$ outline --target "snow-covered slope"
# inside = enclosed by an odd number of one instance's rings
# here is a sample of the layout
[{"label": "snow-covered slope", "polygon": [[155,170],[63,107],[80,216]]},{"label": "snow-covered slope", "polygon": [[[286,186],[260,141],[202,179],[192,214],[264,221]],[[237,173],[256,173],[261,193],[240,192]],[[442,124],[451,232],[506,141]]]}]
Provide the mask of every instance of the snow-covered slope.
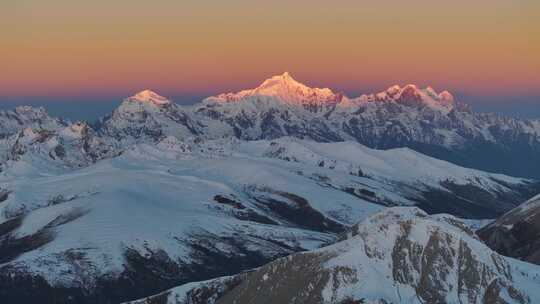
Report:
[{"label": "snow-covered slope", "polygon": [[502,256],[486,247],[462,222],[451,216],[430,216],[416,208],[396,208],[387,209],[370,217],[354,227],[339,243],[310,252],[297,254],[274,261],[249,273],[181,286],[153,297],[134,302],[138,304],[157,303],[193,304],[202,303],[241,303],[245,304],[284,303],[476,303],[538,303],[540,299],[540,267]]},{"label": "snow-covered slope", "polygon": [[[0,290],[10,291],[2,298],[8,301],[29,302],[38,293],[45,293],[44,300],[59,299],[75,298],[77,303],[95,303],[112,302],[145,296],[178,284],[237,272],[257,266],[274,259],[297,251],[315,248],[334,239],[353,218],[362,218],[384,207],[355,197],[343,191],[320,186],[316,181],[297,174],[287,164],[237,157],[204,156],[198,147],[190,147],[170,139],[157,146],[142,144],[113,159],[103,160],[90,167],[54,176],[40,174],[14,180],[8,176],[2,182],[2,202],[0,206],[0,253]],[[36,288],[32,280],[38,280],[43,283]],[[108,286],[116,286],[113,293]]]},{"label": "snow-covered slope", "polygon": [[[477,170],[460,167],[447,162],[432,158],[406,148],[392,149],[383,151],[368,148],[355,142],[322,143],[285,137],[271,141],[259,141],[243,142],[235,145],[237,150],[253,155],[284,160],[294,163],[328,169],[355,177],[356,182],[326,174],[317,177],[319,181],[331,187],[340,188],[352,194],[386,206],[404,205],[403,198],[408,198],[413,203],[432,213],[446,212],[466,217],[489,218],[520,203],[514,199],[521,197],[527,198],[533,195],[538,187],[537,183],[522,179],[517,179],[498,174],[492,174]],[[504,202],[506,197],[514,197],[511,205]],[[445,197],[449,193],[457,194],[457,196]]]},{"label": "snow-covered slope", "polygon": [[[356,222],[388,206],[399,205],[417,205],[481,217],[506,210],[513,205],[498,205],[496,197],[501,194],[518,201],[526,194],[519,191],[530,186],[526,180],[461,168],[406,149],[384,151],[372,150],[353,142],[335,143],[318,143],[289,138],[272,141],[204,140],[197,138],[181,141],[172,136],[156,142],[137,144],[127,147],[120,156],[103,159],[87,167],[75,170],[38,158],[14,160],[1,175],[0,230],[0,290],[10,290],[6,296],[22,302],[26,295],[34,296],[36,291],[43,292],[48,300],[53,292],[57,298],[73,298],[81,303],[125,300],[148,295],[179,284],[237,273],[294,252],[313,249],[335,240],[338,235]],[[28,290],[36,279],[41,283],[31,294]],[[28,164],[21,175],[20,163]],[[108,290],[109,286],[116,286],[115,291]],[[426,167],[414,166],[425,162]]]},{"label": "snow-covered slope", "polygon": [[536,264],[540,264],[540,195],[538,195],[510,211],[491,223],[479,230],[480,237],[494,250],[502,254],[524,260]]}]

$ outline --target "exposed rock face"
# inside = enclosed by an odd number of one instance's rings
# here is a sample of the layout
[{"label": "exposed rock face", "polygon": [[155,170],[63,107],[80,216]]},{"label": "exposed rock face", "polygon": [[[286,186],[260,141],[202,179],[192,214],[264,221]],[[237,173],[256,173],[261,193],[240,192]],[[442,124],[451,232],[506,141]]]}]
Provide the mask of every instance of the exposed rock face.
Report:
[{"label": "exposed rock face", "polygon": [[493,222],[478,231],[479,236],[494,250],[504,255],[509,256],[540,265],[540,196],[536,196],[528,201],[505,214]]},{"label": "exposed rock face", "polygon": [[[536,303],[540,298],[540,293],[532,289],[540,287],[540,267],[528,265],[499,255],[488,248],[467,228],[458,220],[449,216],[429,216],[416,208],[390,208],[369,218],[355,227],[338,243],[315,251],[297,254],[277,260],[253,271],[235,277],[235,285],[230,277],[176,288],[160,295],[160,303],[330,303]],[[199,291],[202,286],[207,286],[220,291],[214,293],[214,297],[207,297],[207,302],[190,301],[189,294]],[[148,298],[135,303],[154,303],[155,298]],[[216,283],[222,288],[215,288]]]}]

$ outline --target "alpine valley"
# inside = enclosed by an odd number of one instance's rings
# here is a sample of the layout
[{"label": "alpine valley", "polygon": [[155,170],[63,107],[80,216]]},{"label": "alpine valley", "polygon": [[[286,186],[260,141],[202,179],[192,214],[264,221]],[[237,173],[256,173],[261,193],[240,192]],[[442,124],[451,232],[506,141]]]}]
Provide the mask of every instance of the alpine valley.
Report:
[{"label": "alpine valley", "polygon": [[0,303],[192,303],[540,303],[540,266],[527,262],[539,263],[537,210],[540,181],[540,122],[473,112],[468,106],[455,100],[451,93],[411,85],[391,87],[384,92],[352,98],[328,89],[309,88],[285,73],[266,80],[255,89],[217,95],[190,106],[182,106],[148,89],[124,100],[118,108],[95,124],[50,117],[43,108],[21,107],[0,114]]}]

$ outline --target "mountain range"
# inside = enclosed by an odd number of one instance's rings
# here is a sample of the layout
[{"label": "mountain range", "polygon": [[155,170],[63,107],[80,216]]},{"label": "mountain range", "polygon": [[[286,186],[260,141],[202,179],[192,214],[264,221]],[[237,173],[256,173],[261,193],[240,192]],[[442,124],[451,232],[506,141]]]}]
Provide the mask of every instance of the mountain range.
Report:
[{"label": "mountain range", "polygon": [[[227,93],[207,98],[194,106],[180,106],[150,90],[143,91],[127,99],[109,115],[103,118],[94,129],[95,133],[124,142],[134,142],[142,138],[158,139],[168,135],[183,138],[195,136],[211,139],[234,137],[244,140],[269,140],[285,136],[324,142],[356,141],[371,148],[384,149],[407,147],[425,154],[470,168],[522,177],[538,178],[540,163],[540,121],[503,117],[493,114],[473,113],[468,106],[455,100],[451,93],[445,91],[438,93],[430,87],[421,89],[414,85],[393,86],[383,92],[351,98],[327,89],[311,88],[296,81],[287,73],[267,79],[257,88],[236,93]],[[26,127],[42,126],[47,130],[66,123],[62,120],[49,117],[43,109],[20,107],[13,111],[3,111],[0,115],[0,135],[4,137]]]},{"label": "mountain range", "polygon": [[[329,303],[445,303],[533,303],[537,301],[538,269],[500,254],[535,262],[535,246],[524,248],[515,231],[498,233],[517,206],[539,193],[540,122],[473,113],[467,106],[456,101],[448,91],[437,93],[431,88],[420,89],[413,85],[394,86],[381,93],[351,98],[328,89],[311,88],[299,83],[287,73],[268,79],[254,89],[210,97],[193,106],[181,106],[148,89],[124,100],[121,105],[94,125],[50,117],[43,108],[20,107],[0,114],[0,297],[8,303],[97,303],[116,303],[145,297],[181,285],[157,297],[161,302],[196,303],[233,303],[235,299],[252,299],[252,303],[298,302]],[[298,293],[274,292],[289,283],[296,284]],[[486,220],[498,217],[502,218],[479,230],[479,238],[472,232]],[[364,281],[378,275],[379,289]],[[290,269],[297,269],[299,276],[288,282]],[[324,293],[308,292],[317,285]],[[266,286],[261,293],[252,286]]]},{"label": "mountain range", "polygon": [[[393,86],[383,92],[351,98],[328,89],[310,88],[295,80],[287,73],[266,80],[257,88],[236,93],[227,93],[207,98],[200,103],[187,107],[179,106],[150,91],[144,91],[128,99],[109,117],[101,121],[105,134],[121,135],[126,134],[136,138],[146,135],[153,136],[166,135],[199,136],[203,135],[209,138],[234,137],[245,140],[273,139],[285,136],[289,136],[323,142],[356,141],[371,148],[380,149],[407,147],[428,155],[463,166],[516,176],[539,178],[536,168],[540,167],[540,121],[502,117],[494,114],[473,113],[468,106],[459,102],[447,91],[437,93],[430,87],[421,89],[414,85]],[[122,125],[127,119],[130,124]]]}]

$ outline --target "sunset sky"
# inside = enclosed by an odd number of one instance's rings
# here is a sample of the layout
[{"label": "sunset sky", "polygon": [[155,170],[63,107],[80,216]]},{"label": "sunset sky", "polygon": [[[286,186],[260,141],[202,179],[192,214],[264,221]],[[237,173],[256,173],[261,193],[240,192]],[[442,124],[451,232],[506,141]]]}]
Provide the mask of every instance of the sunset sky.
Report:
[{"label": "sunset sky", "polygon": [[317,1],[234,1],[112,0],[75,1],[67,0],[0,0],[0,97],[67,97],[102,98],[108,96],[123,96],[145,88],[151,88],[170,96],[199,96],[252,87],[272,75],[288,71],[298,79],[310,85],[330,87],[352,95],[383,89],[393,84],[415,83],[477,96],[540,96],[540,0],[444,1]]}]

